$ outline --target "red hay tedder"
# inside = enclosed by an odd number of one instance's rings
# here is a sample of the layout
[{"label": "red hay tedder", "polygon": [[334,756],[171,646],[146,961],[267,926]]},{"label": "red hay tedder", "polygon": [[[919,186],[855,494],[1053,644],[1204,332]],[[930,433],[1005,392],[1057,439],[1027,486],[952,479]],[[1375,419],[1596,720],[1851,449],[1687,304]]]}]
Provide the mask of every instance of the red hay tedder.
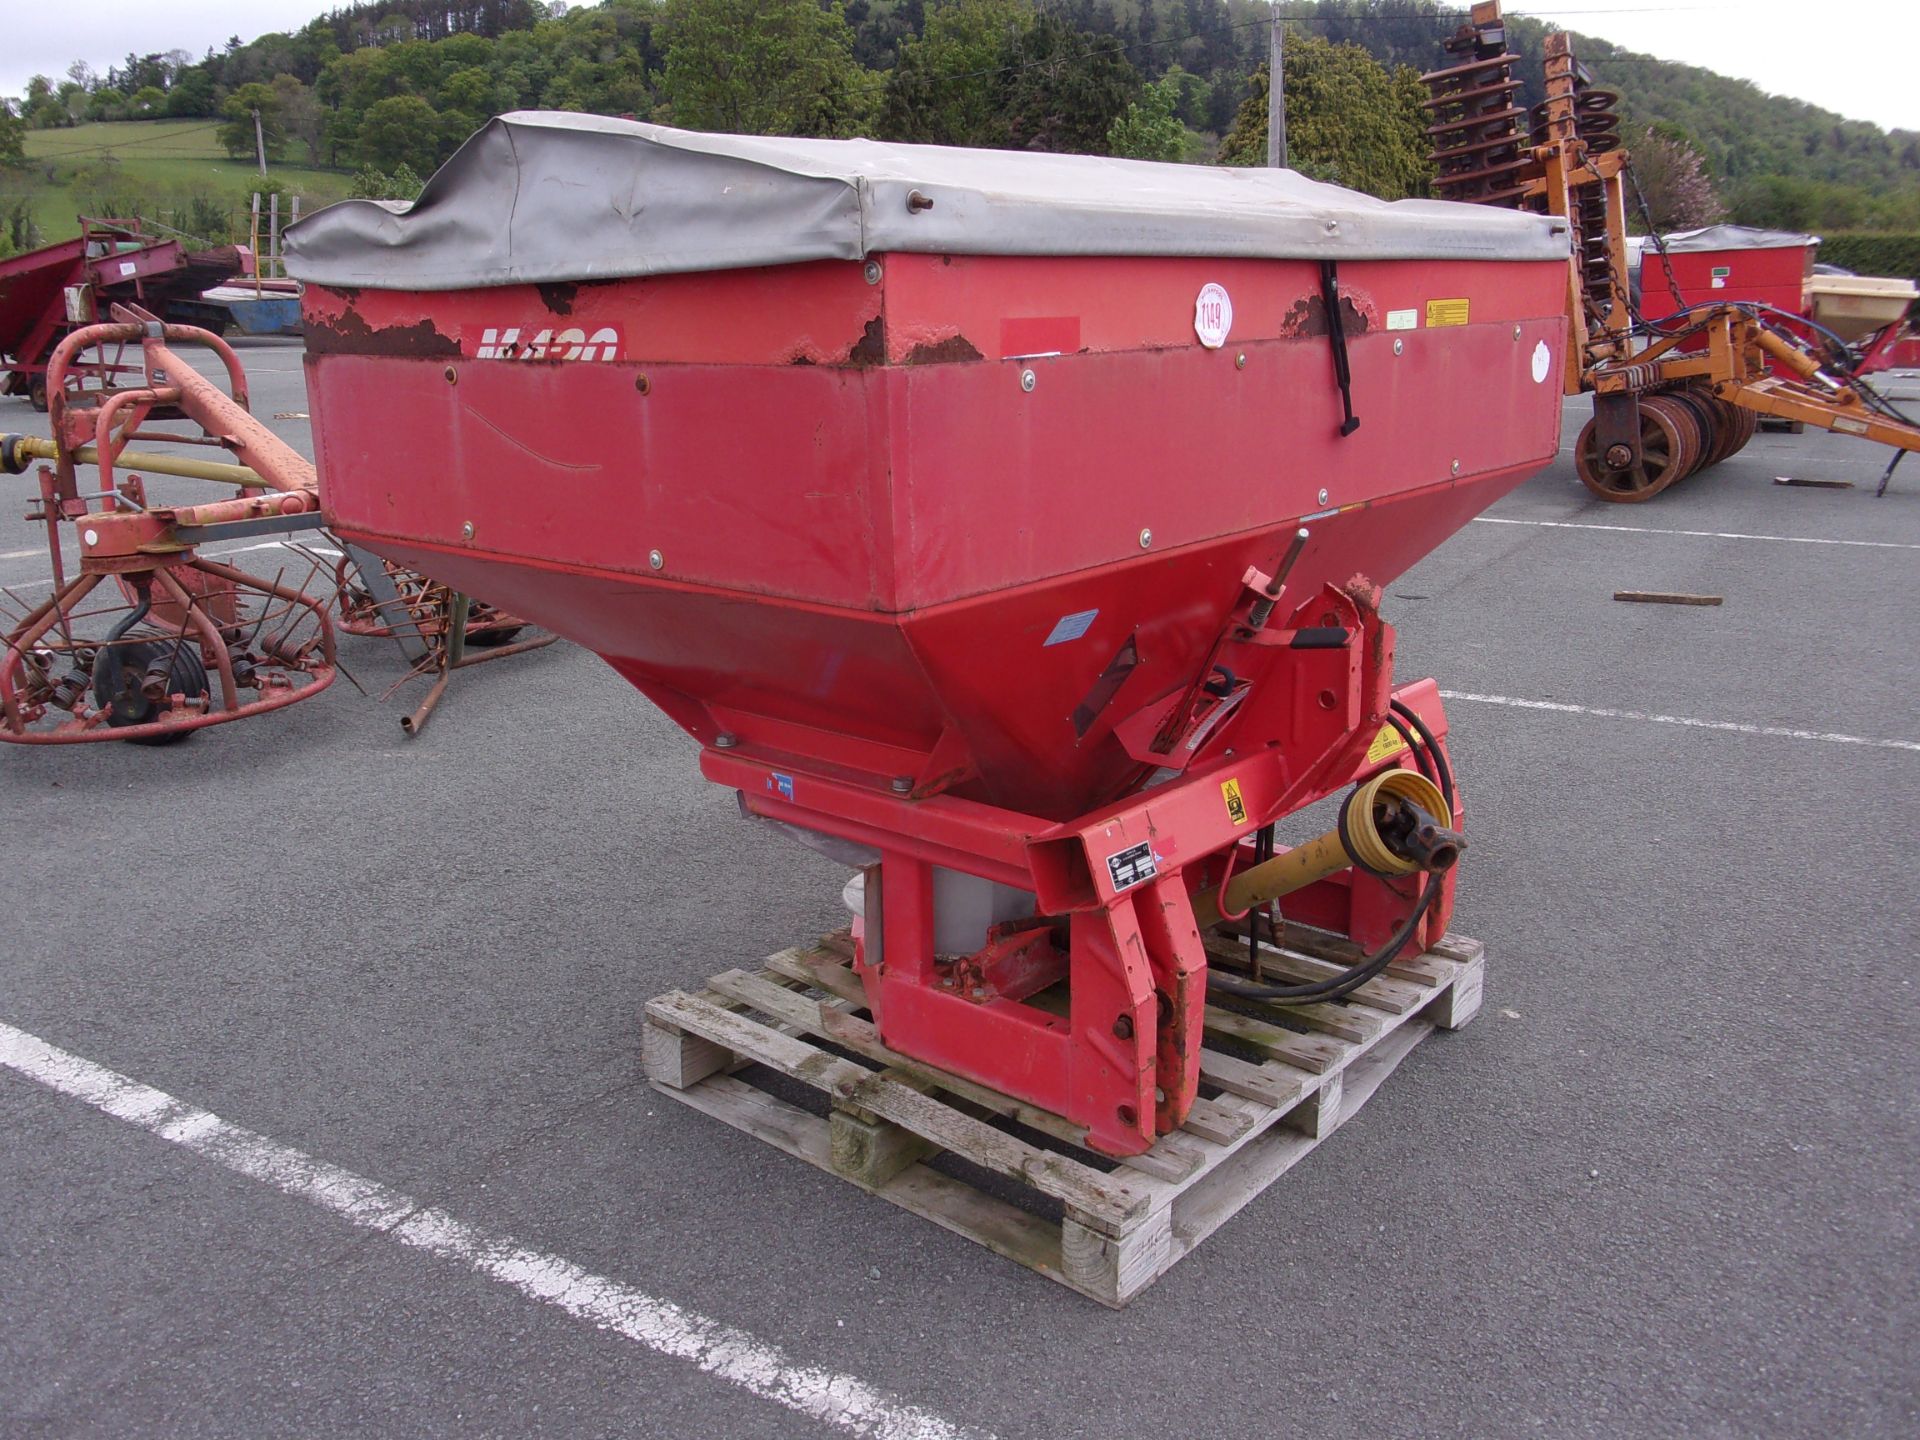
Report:
[{"label": "red hay tedder", "polygon": [[[511,643],[523,622],[415,573],[355,551],[290,549],[330,583],[330,598],[208,558],[202,547],[265,534],[321,531],[315,468],[251,414],[245,373],[232,347],[203,328],[165,323],[138,307],[115,304],[110,322],[73,328],[56,345],[46,367],[52,438],[0,433],[0,474],[22,474],[38,460],[38,498],[27,519],[45,525],[51,594],[35,606],[5,591],[14,608],[0,607],[0,742],[39,745],[123,740],[160,746],[207,727],[279,709],[324,691],[339,672],[331,607],[349,633],[393,639],[414,666],[403,679],[436,677],[423,702],[401,721],[408,734],[418,733],[440,698],[451,670],[549,644],[551,634]],[[155,474],[234,486],[235,498],[183,506],[164,503],[148,491]],[[208,346],[225,372],[226,389],[202,375],[177,347]],[[78,563],[69,575],[62,527],[71,527]],[[207,446],[232,458],[207,461],[177,449]],[[192,422],[192,432],[158,428],[167,419]]]},{"label": "red hay tedder", "polygon": [[[856,972],[886,1048],[1072,1124],[1092,1150],[1135,1156],[1187,1120],[1198,1096],[1206,995],[1302,1003],[1340,998],[1445,932],[1463,823],[1434,682],[1396,682],[1380,588],[1557,454],[1566,339],[1567,225],[1562,219],[1433,202],[1382,203],[1290,174],[849,142],[740,139],[574,115],[518,114],[492,121],[403,212],[359,202],[324,210],[289,232],[289,268],[305,282],[309,386],[325,517],[341,537],[499,603],[596,651],[702,744],[701,769],[758,815],[863,869]],[[1367,957],[1326,980],[1279,986],[1210,962],[1204,939],[1225,919],[1255,924],[1284,895],[1287,919],[1348,937]],[[1346,790],[1336,829],[1293,850],[1274,843],[1274,823]]]}]

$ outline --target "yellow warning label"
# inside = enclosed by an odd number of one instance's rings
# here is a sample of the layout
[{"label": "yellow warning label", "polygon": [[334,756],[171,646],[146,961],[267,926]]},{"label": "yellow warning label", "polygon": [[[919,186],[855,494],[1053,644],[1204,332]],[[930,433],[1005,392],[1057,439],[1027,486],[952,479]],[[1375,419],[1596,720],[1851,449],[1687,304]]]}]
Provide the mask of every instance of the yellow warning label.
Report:
[{"label": "yellow warning label", "polygon": [[1370,765],[1375,764],[1407,748],[1405,740],[1391,724],[1384,724],[1369,747],[1366,756],[1366,763]]},{"label": "yellow warning label", "polygon": [[1432,300],[1426,303],[1426,325],[1432,327],[1466,325],[1469,321],[1469,300],[1465,298]]},{"label": "yellow warning label", "polygon": [[1237,779],[1228,779],[1222,783],[1221,788],[1230,822],[1237,826],[1246,823],[1248,817],[1241,790]]}]

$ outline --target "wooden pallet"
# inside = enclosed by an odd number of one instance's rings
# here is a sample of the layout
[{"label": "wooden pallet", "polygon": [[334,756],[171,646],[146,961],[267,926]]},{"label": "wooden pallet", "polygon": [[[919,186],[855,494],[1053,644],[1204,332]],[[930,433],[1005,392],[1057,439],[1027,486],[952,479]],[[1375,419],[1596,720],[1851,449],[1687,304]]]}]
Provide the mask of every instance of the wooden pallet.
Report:
[{"label": "wooden pallet", "polygon": [[[731,970],[710,978],[704,991],[661,994],[646,1006],[643,1063],[656,1089],[1113,1307],[1128,1302],[1306,1155],[1358,1109],[1414,1045],[1435,1029],[1458,1029],[1479,1009],[1484,962],[1479,942],[1451,935],[1417,958],[1396,963],[1344,1002],[1303,1006],[1249,1006],[1250,1014],[1208,1007],[1201,1094],[1182,1129],[1118,1164],[1085,1148],[1085,1130],[995,1090],[926,1066],[884,1046],[868,1013],[845,933],[770,957],[758,971]],[[1290,929],[1262,959],[1262,974],[1283,984],[1334,975],[1355,952],[1334,937]],[[830,1106],[826,1119],[749,1081],[768,1070],[821,1091]],[[958,1177],[926,1163],[941,1151],[1011,1183],[1027,1206],[991,1192],[1008,1186]],[[1214,964],[1244,971],[1249,963],[1244,940],[1212,943]]]}]

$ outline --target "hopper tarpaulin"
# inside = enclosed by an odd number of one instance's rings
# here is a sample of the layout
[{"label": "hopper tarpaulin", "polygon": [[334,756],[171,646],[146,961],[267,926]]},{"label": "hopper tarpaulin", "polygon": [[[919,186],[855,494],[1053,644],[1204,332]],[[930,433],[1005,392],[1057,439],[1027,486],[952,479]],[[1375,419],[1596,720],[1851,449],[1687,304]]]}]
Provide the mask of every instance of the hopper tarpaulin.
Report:
[{"label": "hopper tarpaulin", "polygon": [[1669,233],[1662,237],[1661,245],[1669,253],[1700,253],[1748,250],[1805,248],[1819,245],[1819,238],[1809,234],[1734,225],[1716,225]]},{"label": "hopper tarpaulin", "polygon": [[553,112],[516,112],[489,121],[438,171],[411,205],[349,200],[316,213],[287,231],[287,263],[294,277],[324,286],[433,291],[742,268],[899,252],[1053,256],[1176,256],[1293,259],[1555,260],[1568,253],[1565,221],[1474,205],[1428,200],[1382,201],[1285,170],[1249,169],[848,140],[765,138],[688,132],[640,122]]}]

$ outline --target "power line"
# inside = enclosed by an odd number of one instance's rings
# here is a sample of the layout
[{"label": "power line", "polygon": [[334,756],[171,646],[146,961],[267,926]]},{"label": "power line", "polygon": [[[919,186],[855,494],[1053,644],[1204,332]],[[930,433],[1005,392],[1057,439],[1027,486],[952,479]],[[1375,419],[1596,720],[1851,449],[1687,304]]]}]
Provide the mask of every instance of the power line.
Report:
[{"label": "power line", "polygon": [[[118,142],[109,142],[101,145],[45,152],[28,156],[29,161],[54,160],[150,144],[220,128],[223,122],[209,122],[205,124],[170,131],[165,134]],[[181,158],[204,158],[197,156],[186,156]]]}]

